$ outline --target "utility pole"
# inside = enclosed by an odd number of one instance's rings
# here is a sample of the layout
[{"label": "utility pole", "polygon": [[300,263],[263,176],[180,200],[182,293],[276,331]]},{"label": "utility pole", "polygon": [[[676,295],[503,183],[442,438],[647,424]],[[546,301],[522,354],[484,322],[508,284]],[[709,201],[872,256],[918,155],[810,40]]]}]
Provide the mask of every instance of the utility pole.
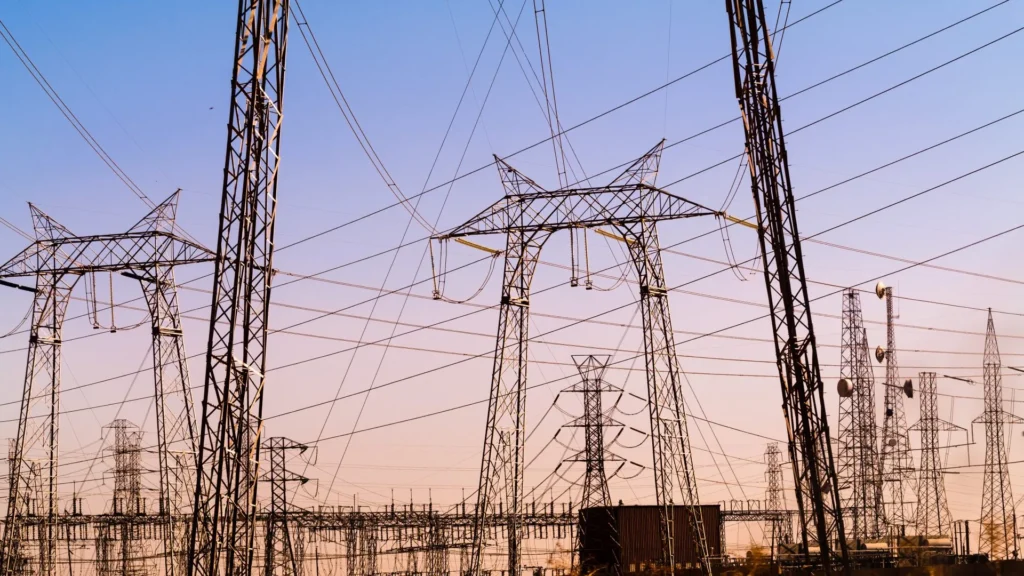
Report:
[{"label": "utility pole", "polygon": [[1021,418],[1003,409],[1002,403],[1001,360],[991,310],[989,309],[987,323],[983,361],[984,389],[984,412],[972,422],[984,424],[985,436],[985,461],[979,538],[979,552],[995,560],[1018,557],[1016,520],[1007,460],[1005,425],[1024,422]]},{"label": "utility pole", "polygon": [[212,304],[199,433],[195,497],[187,555],[187,576],[250,576],[252,569],[264,391],[269,308],[273,269],[273,255],[288,20],[288,0],[240,0],[234,49],[225,164],[214,275]]},{"label": "utility pole", "polygon": [[942,473],[942,466],[939,454],[939,431],[966,431],[965,429],[940,419],[938,415],[936,376],[935,372],[920,372],[919,377],[920,401],[920,420],[909,429],[921,432],[921,461],[917,487],[917,504],[915,522],[917,534],[924,537],[930,536],[947,537],[951,535],[950,530],[951,517],[949,512]]},{"label": "utility pole", "polygon": [[746,149],[771,318],[775,337],[776,355],[789,441],[790,460],[795,479],[794,486],[805,553],[809,554],[809,545],[816,542],[825,574],[830,574],[836,561],[849,572],[849,558],[835,467],[808,295],[778,96],[775,81],[775,62],[762,0],[726,0],[731,36],[735,90],[744,122]]},{"label": "utility pole", "polygon": [[291,483],[305,484],[309,479],[289,471],[286,466],[289,452],[304,453],[308,447],[283,437],[270,437],[262,448],[267,455],[269,462],[269,470],[266,480],[271,484],[271,507],[266,522],[266,533],[264,563],[264,576],[301,576],[300,565],[303,559],[301,554],[297,554],[295,536],[292,532],[292,523],[289,518],[289,505],[287,499],[287,485]]},{"label": "utility pole", "polygon": [[886,374],[884,385],[884,407],[881,442],[881,467],[883,479],[888,493],[888,510],[886,518],[893,531],[892,536],[905,536],[907,526],[913,514],[908,512],[907,491],[913,491],[913,476],[914,466],[905,414],[904,397],[912,398],[913,390],[911,380],[901,384],[895,335],[895,314],[893,288],[884,286],[881,282],[876,287],[876,295],[885,301],[886,311],[887,340],[884,355]]},{"label": "utility pole", "polygon": [[668,293],[656,228],[657,221],[713,215],[718,213],[654,186],[664,142],[659,143],[607,186],[547,191],[499,158],[495,158],[506,194],[501,200],[446,234],[435,237],[444,251],[446,240],[500,233],[506,235],[505,266],[476,514],[469,573],[476,575],[482,572],[481,560],[488,535],[498,533],[499,505],[504,504],[508,552],[508,574],[519,574],[522,534],[524,413],[526,381],[530,285],[542,246],[554,231],[610,225],[627,245],[637,273],[647,376],[656,503],[660,507],[662,566],[675,570],[673,508],[677,501],[687,509],[702,570],[710,572],[706,534],[700,512],[681,389],[681,378],[668,304]]}]

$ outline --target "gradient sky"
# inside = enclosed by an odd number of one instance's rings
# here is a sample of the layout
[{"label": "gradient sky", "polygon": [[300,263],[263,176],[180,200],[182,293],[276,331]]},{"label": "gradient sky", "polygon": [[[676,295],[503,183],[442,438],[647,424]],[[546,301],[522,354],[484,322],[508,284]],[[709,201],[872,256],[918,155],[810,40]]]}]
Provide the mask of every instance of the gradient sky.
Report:
[{"label": "gradient sky", "polygon": [[[309,442],[485,399],[496,315],[500,270],[488,279],[486,262],[449,275],[446,295],[460,300],[483,288],[469,305],[431,301],[429,280],[416,285],[408,301],[398,294],[367,304],[387,275],[393,253],[287,285],[297,275],[318,273],[398,245],[410,219],[395,208],[278,253],[272,326],[282,328],[339,308],[345,311],[272,336],[265,416],[270,417],[334,398],[342,381],[341,395],[387,386],[337,403],[267,419],[267,433]],[[186,4],[37,2],[6,5],[0,16],[67,104],[133,179],[156,201],[181,187],[180,225],[211,247],[215,245],[235,11],[233,2]],[[526,77],[498,27],[484,43],[495,16],[486,2],[333,3],[309,0],[302,6],[347,98],[392,176],[409,196],[546,138],[548,129]],[[917,268],[893,275],[905,262],[932,257],[1021,224],[1020,177],[1024,161],[1019,156],[819,237],[832,245],[805,243],[806,268],[813,297],[853,284],[870,290],[879,275],[903,297],[972,307],[965,309],[901,299],[898,335],[903,378],[928,370],[980,380],[986,306],[993,308],[1005,366],[1024,365],[1019,231],[936,261],[948,270]],[[1021,109],[1024,6],[1011,0],[978,17],[782,103],[796,194],[808,194]],[[729,53],[727,19],[721,2],[658,2],[549,2],[549,29],[562,125],[570,127]],[[147,211],[86,146],[5,46],[0,65],[0,216],[27,230],[29,200],[78,234],[125,230]],[[765,314],[762,276],[726,271],[674,291],[671,302],[691,413],[776,440],[785,436],[768,321],[756,321],[711,337],[697,337]],[[300,493],[304,502],[378,504],[395,498],[450,503],[475,490],[486,405],[480,403],[451,413],[324,441],[305,470],[316,481]],[[395,203],[357,144],[293,25],[288,61],[278,220],[278,247]],[[545,480],[573,441],[569,430],[549,439],[580,407],[570,394],[555,395],[572,382],[571,355],[619,350],[615,359],[631,358],[641,344],[629,281],[609,291],[569,289],[566,270],[544,264],[534,280],[532,335],[617,307],[599,321],[554,331],[531,346],[530,383],[552,382],[529,393],[527,457],[541,454],[526,472],[531,487]],[[844,1],[789,29],[780,50],[778,85],[786,96],[946,26],[995,3]],[[663,137],[672,143],[737,116],[729,61],[724,61],[568,134],[586,174],[599,173],[641,155]],[[808,236],[1022,151],[1023,113],[927,153],[798,203],[801,232]],[[691,420],[702,501],[763,498],[765,438]],[[142,424],[150,444],[155,434],[149,400],[91,410],[87,408],[145,396],[152,383],[147,372],[65,394],[61,430],[64,461],[87,460],[100,451],[100,426],[119,416]],[[148,365],[148,331],[142,328],[67,343],[65,387],[110,378]],[[460,223],[503,195],[492,166],[426,195],[418,208],[440,230]],[[742,127],[736,122],[665,151],[658,183],[673,182],[743,151]],[[726,255],[717,232],[664,255],[669,285],[680,285],[720,270]],[[24,370],[25,332],[0,341],[0,435],[13,435]],[[841,300],[833,294],[813,303],[830,411],[835,411]],[[715,209],[724,204],[738,164],[732,161],[672,186],[669,190]],[[413,222],[386,284],[393,290],[430,277],[423,229]],[[966,428],[981,409],[981,387],[942,378],[939,405],[943,416]],[[200,354],[207,335],[208,278],[181,290],[189,354]],[[980,467],[945,475],[952,513],[958,519],[978,518]],[[611,483],[614,500],[650,502],[654,493],[649,470],[629,466]],[[549,144],[508,159],[543,186],[558,185]],[[104,507],[106,463],[66,465],[65,478],[84,480],[94,510]],[[394,340],[382,364],[383,347],[372,346],[297,365],[290,364],[389,336],[400,315],[399,333],[436,321],[451,331],[423,330]],[[0,334],[18,324],[30,302],[25,292],[0,290]],[[663,247],[716,228],[712,221],[686,220],[660,226]],[[863,307],[872,346],[885,342],[885,304],[865,293]],[[805,130],[797,129],[1010,33],[996,43]],[[609,372],[609,381],[644,396],[642,364],[625,361]],[[649,447],[635,431],[626,431],[615,451],[643,466],[650,463]],[[592,268],[602,269],[622,261],[621,248],[591,234]],[[529,4],[516,29],[527,56],[536,67],[536,36]],[[618,419],[641,430],[648,428],[643,403],[627,397]],[[739,261],[756,253],[753,232],[734,227],[731,242]],[[949,450],[949,466],[983,462],[983,445]],[[563,236],[547,243],[543,260],[563,267],[570,259]],[[753,210],[746,180],[727,210],[744,218]],[[0,228],[0,258],[15,254],[25,243],[17,234]],[[439,156],[437,152],[482,45],[480,63]],[[84,318],[67,321],[65,339],[95,333]],[[117,301],[139,297],[138,286],[119,278],[113,291]],[[1010,461],[1024,461],[1019,427],[1009,431]],[[452,268],[481,254],[453,244]],[[730,547],[745,547],[751,536],[737,527],[728,533]],[[1024,383],[1009,369],[1004,380],[1008,401]],[[794,3],[791,22],[826,4]],[[178,270],[179,282],[210,273],[210,266]],[[117,324],[136,324],[143,313],[122,307]],[[1019,464],[1010,464],[1016,496],[1024,496]],[[594,280],[602,288],[616,284],[619,269]],[[202,361],[190,361],[193,385],[201,384]],[[506,0],[503,7],[515,21],[523,2]],[[906,407],[909,424],[918,420],[916,399]],[[84,314],[84,303],[76,300],[68,317]],[[481,241],[502,248],[502,238]]]}]

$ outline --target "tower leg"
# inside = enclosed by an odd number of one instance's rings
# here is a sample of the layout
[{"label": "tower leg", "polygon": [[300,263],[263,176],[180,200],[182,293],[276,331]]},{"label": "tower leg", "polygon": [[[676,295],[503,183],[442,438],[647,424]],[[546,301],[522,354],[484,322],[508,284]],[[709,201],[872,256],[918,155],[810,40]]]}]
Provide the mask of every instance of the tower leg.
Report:
[{"label": "tower leg", "polygon": [[668,294],[656,228],[652,223],[642,222],[628,229],[623,230],[638,277],[644,342],[644,354],[647,379],[656,502],[661,509],[662,558],[669,570],[675,571],[675,564],[674,485],[678,484],[682,505],[687,507],[694,546],[703,570],[710,575],[709,553],[705,528],[701,515],[686,420],[685,409],[668,300]]},{"label": "tower leg", "polygon": [[193,407],[177,294],[172,267],[160,267],[138,276],[149,308],[151,322],[154,375],[155,414],[157,434],[158,476],[158,514],[164,519],[163,536],[165,550],[164,559],[166,576],[182,576],[185,572],[185,524],[178,520],[191,509],[191,496],[188,492],[189,487],[194,486],[195,455],[195,427]]},{"label": "tower leg", "polygon": [[59,512],[57,494],[58,470],[62,326],[72,289],[79,276],[51,275],[38,275],[32,307],[32,315],[25,378],[20,406],[16,438],[10,452],[11,459],[8,506],[4,534],[4,574],[17,574],[27,569],[21,542],[23,517],[27,513],[26,480],[29,476],[27,459],[42,458],[44,465],[45,488],[41,496],[43,508],[37,512],[47,518],[39,530],[39,572],[41,576],[51,576],[55,573],[56,550],[56,518]]},{"label": "tower leg", "polygon": [[505,256],[504,277],[484,443],[469,572],[474,575],[481,574],[483,553],[488,535],[496,532],[499,510],[505,515],[508,549],[508,576],[518,576],[520,564],[521,518],[522,507],[525,428],[525,397],[529,311],[529,289],[542,246],[548,233],[513,231],[508,234]]}]

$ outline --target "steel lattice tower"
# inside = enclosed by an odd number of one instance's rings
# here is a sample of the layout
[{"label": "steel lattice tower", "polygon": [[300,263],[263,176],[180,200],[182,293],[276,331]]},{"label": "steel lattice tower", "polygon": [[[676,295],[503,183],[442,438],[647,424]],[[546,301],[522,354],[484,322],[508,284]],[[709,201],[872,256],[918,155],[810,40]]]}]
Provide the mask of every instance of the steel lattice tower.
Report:
[{"label": "steel lattice tower", "polygon": [[991,310],[988,313],[983,362],[984,386],[984,412],[973,422],[984,424],[986,442],[981,513],[979,537],[979,552],[988,554],[991,559],[1017,558],[1018,554],[1016,531],[1016,521],[1007,461],[1007,451],[1004,424],[1020,423],[1024,420],[1004,410],[1002,404],[1001,360]]},{"label": "steel lattice tower", "polygon": [[[46,512],[48,520],[42,530],[40,574],[52,573],[53,522],[57,507],[61,336],[63,319],[73,287],[83,275],[109,272],[139,280],[147,299],[153,329],[154,377],[160,483],[160,511],[167,525],[190,508],[190,497],[183,493],[172,493],[174,484],[167,479],[189,477],[194,462],[187,462],[185,467],[169,465],[171,451],[194,454],[191,398],[173,271],[175,266],[213,260],[213,255],[207,249],[173,232],[178,193],[173,193],[125,233],[77,236],[35,207],[30,205],[36,241],[0,267],[0,279],[36,278],[35,288],[20,287],[34,293],[28,361],[15,442],[12,447],[12,471],[17,477],[27,474],[26,461],[44,455],[47,479]],[[12,481],[4,534],[5,574],[19,571],[21,525],[24,513],[23,482]],[[180,561],[180,530],[167,529],[167,576],[176,576],[172,561]]]},{"label": "steel lattice tower", "polygon": [[917,503],[915,521],[917,533],[921,536],[950,536],[951,517],[948,508],[942,473],[942,466],[939,455],[939,431],[965,430],[960,427],[940,419],[938,415],[936,377],[935,372],[920,372],[919,377],[920,399],[920,421],[909,429],[921,432],[921,462],[917,485]]},{"label": "steel lattice tower", "polygon": [[[112,506],[113,516],[139,516],[146,513],[141,493],[141,443],[142,435],[135,425],[126,420],[119,419],[112,422],[108,427],[114,432],[114,486]],[[143,576],[146,572],[146,552],[139,532],[140,528],[129,522],[123,522],[116,526],[106,526],[106,533],[102,538],[103,545],[110,546],[115,540],[118,547],[116,562],[113,554],[106,552],[107,566],[114,573],[124,576]]]},{"label": "steel lattice tower", "polygon": [[264,569],[264,576],[301,576],[301,554],[297,553],[296,535],[292,533],[293,523],[289,520],[288,483],[305,483],[308,479],[287,470],[288,452],[304,453],[308,447],[283,437],[270,437],[262,448],[269,461],[269,469],[266,479],[271,487],[271,507],[266,522]]},{"label": "steel lattice tower", "polygon": [[840,498],[816,345],[785,143],[781,112],[775,80],[775,62],[763,2],[759,0],[725,0],[729,21],[736,96],[739,102],[746,140],[746,151],[769,305],[775,338],[776,356],[788,433],[790,460],[794,475],[794,488],[801,525],[801,539],[806,552],[812,542],[817,544],[825,573],[830,573],[836,560],[849,571],[848,552]]},{"label": "steel lattice tower", "polygon": [[882,495],[882,478],[879,465],[875,416],[873,368],[869,357],[866,333],[864,329],[859,292],[849,288],[843,294],[841,361],[841,378],[845,383],[847,395],[840,394],[839,476],[842,488],[844,517],[848,536],[859,543],[884,536],[884,521]]},{"label": "steel lattice tower", "polygon": [[[782,454],[777,443],[769,443],[766,448],[764,456],[767,465],[766,478],[767,485],[765,503],[765,509],[774,511],[785,510],[787,506],[786,502],[784,480],[782,468]],[[771,523],[770,534],[771,550],[777,554],[780,543],[791,543],[793,538],[791,522],[786,521],[777,521]]]},{"label": "steel lattice tower", "polygon": [[240,0],[234,51],[224,176],[200,425],[194,507],[189,536],[187,574],[191,576],[250,576],[252,564],[266,362],[266,346],[271,285],[288,19],[288,0]]},{"label": "steel lattice tower", "polygon": [[906,499],[906,491],[913,492],[913,475],[914,467],[904,407],[904,396],[911,393],[912,387],[901,387],[895,335],[894,295],[891,287],[884,287],[880,284],[876,294],[885,300],[886,312],[887,339],[885,352],[886,374],[884,385],[884,406],[881,445],[881,465],[883,480],[887,489],[887,521],[894,531],[894,535],[904,535],[913,514],[907,511],[909,504]]},{"label": "steel lattice tower", "polygon": [[[580,381],[562,391],[581,394],[583,401],[583,415],[570,421],[563,427],[583,428],[585,443],[584,449],[570,456],[563,462],[584,463],[585,471],[580,499],[580,510],[611,506],[611,501],[606,464],[612,462],[623,463],[624,459],[608,451],[606,434],[609,429],[620,429],[624,426],[617,421],[604,409],[603,396],[610,393],[621,393],[621,389],[603,380],[611,356],[575,355],[573,360],[580,375]],[[574,547],[581,560],[583,556],[584,526],[581,522],[575,534],[576,541]],[[621,567],[616,559],[611,568],[615,574],[620,573]],[[612,531],[616,531],[614,519],[609,513],[609,525]]]},{"label": "steel lattice tower", "polygon": [[664,141],[637,160],[608,186],[547,191],[497,157],[496,161],[506,193],[498,202],[446,234],[434,238],[441,241],[468,236],[502,233],[506,235],[504,276],[478,496],[477,518],[472,545],[469,572],[475,575],[482,571],[481,560],[488,535],[499,533],[493,522],[501,502],[508,522],[502,528],[507,536],[509,574],[518,574],[520,567],[520,545],[522,534],[524,421],[530,285],[542,246],[554,231],[611,225],[627,245],[637,273],[647,376],[656,501],[661,510],[662,565],[675,569],[673,508],[676,503],[687,506],[702,570],[710,571],[706,536],[700,512],[681,387],[681,379],[669,309],[668,294],[656,228],[656,222],[717,213],[654,186]]},{"label": "steel lattice tower", "polygon": [[580,508],[598,507],[611,505],[611,499],[606,471],[606,462],[620,462],[624,460],[606,450],[606,429],[619,428],[623,426],[606,413],[603,407],[603,395],[609,393],[618,393],[622,390],[605,381],[603,377],[611,356],[573,356],[573,360],[582,380],[562,391],[581,394],[583,399],[583,415],[567,423],[565,427],[583,428],[585,440],[585,448],[570,456],[565,462],[582,463],[586,466],[580,501]]}]

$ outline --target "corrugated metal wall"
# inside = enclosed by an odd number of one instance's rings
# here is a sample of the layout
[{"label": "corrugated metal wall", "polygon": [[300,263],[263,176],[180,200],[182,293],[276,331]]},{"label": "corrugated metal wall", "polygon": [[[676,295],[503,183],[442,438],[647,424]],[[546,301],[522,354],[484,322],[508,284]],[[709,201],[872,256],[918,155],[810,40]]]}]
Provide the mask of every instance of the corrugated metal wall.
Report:
[{"label": "corrugated metal wall", "polygon": [[[584,571],[610,565],[618,560],[624,574],[646,571],[661,562],[660,508],[655,506],[615,506],[606,508],[594,508],[581,511],[581,519],[583,556],[582,561]],[[697,558],[688,509],[676,505],[674,509],[675,541],[675,560],[681,569],[697,567]],[[721,555],[721,515],[718,505],[699,506],[711,555],[715,557]]]}]

